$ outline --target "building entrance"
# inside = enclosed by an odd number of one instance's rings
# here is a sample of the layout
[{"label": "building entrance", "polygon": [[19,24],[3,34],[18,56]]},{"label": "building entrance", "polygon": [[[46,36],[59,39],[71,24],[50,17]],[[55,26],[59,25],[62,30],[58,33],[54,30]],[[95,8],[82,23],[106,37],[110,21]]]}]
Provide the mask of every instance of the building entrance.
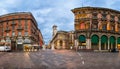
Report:
[{"label": "building entrance", "polygon": [[16,41],[11,41],[11,50],[14,51],[16,50]]}]

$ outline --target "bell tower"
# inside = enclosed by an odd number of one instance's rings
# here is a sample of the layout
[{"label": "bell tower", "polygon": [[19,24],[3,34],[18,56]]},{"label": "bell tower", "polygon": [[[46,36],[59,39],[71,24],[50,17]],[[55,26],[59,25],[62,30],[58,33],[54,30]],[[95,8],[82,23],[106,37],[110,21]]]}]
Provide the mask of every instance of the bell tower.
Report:
[{"label": "bell tower", "polygon": [[57,32],[57,26],[55,25],[53,25],[53,36],[52,34],[53,38],[56,34]]}]

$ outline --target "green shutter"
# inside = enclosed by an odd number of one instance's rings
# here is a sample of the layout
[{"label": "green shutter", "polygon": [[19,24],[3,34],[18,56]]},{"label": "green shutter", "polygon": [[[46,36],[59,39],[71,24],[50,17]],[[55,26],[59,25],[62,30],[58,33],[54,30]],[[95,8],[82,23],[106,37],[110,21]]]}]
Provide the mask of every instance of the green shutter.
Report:
[{"label": "green shutter", "polygon": [[86,40],[85,36],[84,35],[80,35],[79,38],[80,43],[81,42],[85,42]]},{"label": "green shutter", "polygon": [[114,44],[115,42],[115,37],[111,36],[110,39],[110,43]]},{"label": "green shutter", "polygon": [[117,40],[117,43],[120,44],[120,36]]},{"label": "green shutter", "polygon": [[91,39],[92,43],[97,44],[98,44],[99,40],[99,37],[97,35],[93,35]]},{"label": "green shutter", "polygon": [[107,43],[108,41],[108,40],[107,36],[103,35],[101,38],[101,43]]}]

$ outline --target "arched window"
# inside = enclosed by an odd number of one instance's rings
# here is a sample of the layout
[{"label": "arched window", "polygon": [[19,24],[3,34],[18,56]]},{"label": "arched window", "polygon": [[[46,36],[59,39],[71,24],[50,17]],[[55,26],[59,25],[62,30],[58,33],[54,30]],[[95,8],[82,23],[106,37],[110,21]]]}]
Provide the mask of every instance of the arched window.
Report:
[{"label": "arched window", "polygon": [[99,40],[99,37],[97,35],[93,35],[91,38],[91,42],[95,44],[98,44]]},{"label": "arched window", "polygon": [[84,35],[80,35],[79,38],[79,42],[85,42],[86,41],[86,37]]},{"label": "arched window", "polygon": [[107,30],[111,30],[111,26],[109,22],[107,25]]},{"label": "arched window", "polygon": [[107,43],[108,41],[108,37],[105,35],[104,34],[101,38],[101,43]]},{"label": "arched window", "polygon": [[80,28],[81,30],[85,29],[85,25],[83,21],[81,24],[80,22]]}]

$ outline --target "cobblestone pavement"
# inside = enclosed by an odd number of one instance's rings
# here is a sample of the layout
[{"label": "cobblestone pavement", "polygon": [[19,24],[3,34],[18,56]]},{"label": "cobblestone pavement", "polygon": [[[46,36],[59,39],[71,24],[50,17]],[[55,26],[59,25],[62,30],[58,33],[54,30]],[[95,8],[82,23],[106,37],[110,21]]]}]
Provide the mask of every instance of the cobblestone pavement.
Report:
[{"label": "cobblestone pavement", "polygon": [[120,53],[104,53],[96,52],[98,53],[94,52],[77,52],[69,50],[53,50],[55,51],[49,50],[41,50],[37,52],[0,52],[0,69],[119,69],[120,67]]}]

